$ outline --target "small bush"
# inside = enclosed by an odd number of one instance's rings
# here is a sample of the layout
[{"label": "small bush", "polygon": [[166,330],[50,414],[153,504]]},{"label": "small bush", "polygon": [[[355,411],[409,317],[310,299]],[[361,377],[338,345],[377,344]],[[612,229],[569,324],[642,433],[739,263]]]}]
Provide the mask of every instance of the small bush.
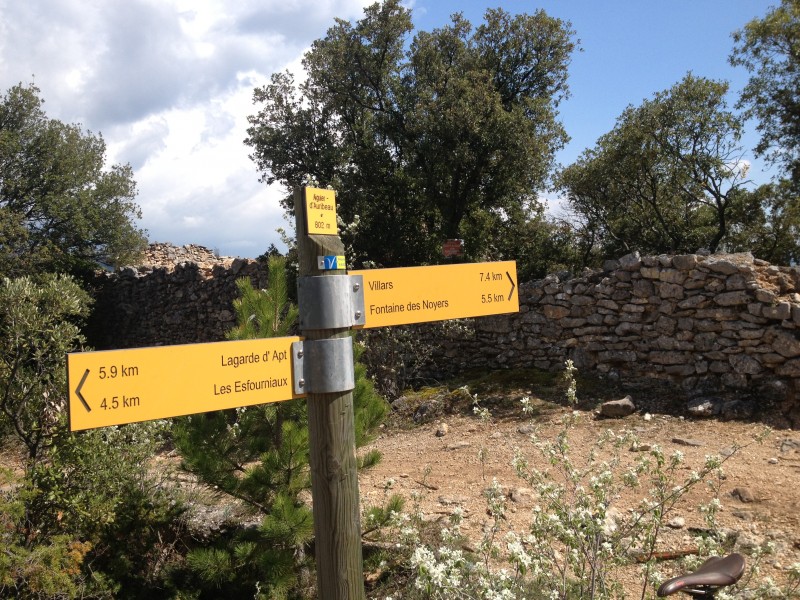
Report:
[{"label": "small bush", "polygon": [[[605,431],[594,444],[585,460],[576,460],[569,441],[582,413],[572,412],[563,416],[561,430],[553,440],[530,436],[534,458],[519,449],[511,460],[518,476],[533,488],[536,500],[527,530],[503,534],[507,498],[500,484],[494,479],[484,492],[490,520],[477,547],[470,548],[460,530],[461,513],[456,509],[446,527],[437,530],[419,513],[393,515],[383,535],[399,549],[393,558],[385,559],[394,574],[383,585],[384,594],[375,597],[396,599],[469,598],[492,599],[598,599],[625,598],[626,590],[619,584],[621,572],[640,564],[642,599],[654,594],[656,585],[666,578],[656,567],[656,545],[677,503],[696,486],[707,486],[709,500],[698,508],[706,520],[706,533],[697,536],[698,555],[695,562],[686,561],[682,568],[696,567],[702,557],[725,552],[724,539],[716,520],[724,464],[751,443],[761,443],[769,431],[742,445],[736,444],[729,456],[708,456],[702,469],[686,473],[683,455],[679,450],[667,456],[657,445],[631,459],[628,450],[639,443],[634,433]],[[749,558],[750,575],[721,597],[792,597],[800,585],[800,565],[792,569],[783,589],[766,579],[750,586],[763,556],[771,550],[766,545]],[[567,363],[565,388],[569,403],[576,404],[575,368]],[[623,492],[640,491],[640,500],[628,511],[617,508]],[[482,420],[492,417],[475,399],[474,413]],[[522,399],[524,414],[533,410],[529,398]]]}]

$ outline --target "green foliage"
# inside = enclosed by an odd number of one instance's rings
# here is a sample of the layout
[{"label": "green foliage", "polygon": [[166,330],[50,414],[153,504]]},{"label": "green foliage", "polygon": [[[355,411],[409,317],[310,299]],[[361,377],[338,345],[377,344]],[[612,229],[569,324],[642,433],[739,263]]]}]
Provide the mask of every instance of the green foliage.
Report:
[{"label": "green foliage", "polygon": [[0,417],[10,435],[8,443],[11,448],[24,447],[22,475],[7,486],[0,480],[0,503],[0,535],[9,551],[0,561],[0,585],[5,596],[40,598],[63,598],[110,595],[123,596],[117,592],[123,584],[136,582],[136,590],[146,588],[161,577],[160,566],[171,551],[167,545],[174,539],[181,508],[151,474],[149,463],[156,450],[163,444],[164,426],[160,422],[97,430],[76,435],[67,433],[64,393],[66,389],[65,354],[83,342],[78,324],[89,308],[88,295],[68,276],[44,274],[37,280],[25,277],[0,282]]},{"label": "green foliage", "polygon": [[59,416],[64,408],[65,354],[83,341],[77,321],[88,313],[89,297],[70,277],[45,274],[38,283],[28,277],[0,280],[0,419],[10,426],[25,446],[30,460],[37,460],[44,447],[51,445],[59,425]]},{"label": "green foliage", "polygon": [[66,598],[77,598],[80,585],[75,576],[80,570],[84,556],[90,545],[84,545],[66,536],[51,538],[36,546],[30,547],[21,540],[19,533],[24,523],[25,513],[25,500],[30,494],[19,480],[9,471],[3,468],[0,472],[0,489],[7,490],[0,493],[0,545],[4,550],[0,555],[0,596],[5,597],[54,597],[59,594]]},{"label": "green foliage", "polygon": [[745,67],[751,74],[750,80],[742,92],[738,106],[744,108],[746,118],[756,118],[761,138],[756,148],[757,153],[782,166],[797,189],[800,184],[800,99],[797,92],[800,86],[800,2],[796,0],[782,0],[778,6],[771,7],[763,18],[750,21],[744,28],[733,34],[735,44],[730,59],[732,65]]},{"label": "green foliage", "polygon": [[188,564],[198,579],[198,590],[222,590],[234,596],[252,595],[257,582],[262,582],[271,595],[282,597],[280,590],[294,589],[298,584],[298,573],[308,563],[303,552],[298,552],[313,536],[312,512],[298,499],[298,494],[309,487],[307,433],[302,402],[292,401],[273,405],[257,406],[193,416],[179,422],[176,427],[176,444],[182,453],[185,468],[196,474],[202,482],[214,488],[216,494],[241,502],[262,519],[258,530],[237,530],[231,538],[216,540],[212,546],[193,550],[187,556]]},{"label": "green foliage", "polygon": [[739,144],[743,120],[726,109],[727,84],[689,75],[670,89],[659,93],[638,107],[628,107],[618,119],[614,129],[600,138],[595,148],[586,150],[577,162],[563,170],[558,177],[558,186],[566,195],[571,209],[581,222],[582,250],[585,262],[617,257],[635,250],[648,254],[694,252],[701,248],[711,250],[735,250],[736,235],[746,230],[753,211],[766,221],[770,217],[754,195],[746,190],[747,164],[743,162]]},{"label": "green foliage", "polygon": [[232,302],[237,319],[237,325],[227,333],[227,339],[236,340],[287,336],[295,323],[298,313],[296,305],[286,303],[289,293],[285,271],[286,265],[285,258],[272,254],[268,259],[268,275],[269,287],[265,290],[255,290],[249,279],[244,278],[237,280],[237,287],[241,296]]},{"label": "green foliage", "polygon": [[[366,366],[359,360],[365,350],[363,346],[354,342],[355,376],[355,387],[353,391],[355,442],[357,447],[363,446],[374,438],[374,433],[385,418],[388,411],[388,404],[376,391],[373,383],[367,375]],[[364,467],[376,463],[377,457],[373,454],[372,458],[364,463]]]},{"label": "green foliage", "polygon": [[[193,584],[202,597],[218,597],[224,593],[233,597],[284,598],[304,587],[304,575],[312,566],[306,550],[313,537],[312,513],[302,496],[310,487],[308,426],[305,400],[296,400],[191,416],[179,421],[174,431],[176,444],[182,454],[184,466],[221,496],[240,503],[260,518],[258,528],[238,529],[229,537],[213,540],[211,546],[192,550],[186,558]],[[231,339],[284,336],[292,329],[298,310],[289,304],[286,282],[285,258],[270,257],[269,290],[254,290],[249,280],[238,281],[241,297],[235,303],[238,325],[228,334]],[[354,397],[356,445],[364,444],[385,415],[388,405],[375,391],[362,365],[357,364]],[[374,464],[378,457],[373,453],[362,460],[362,464]]]},{"label": "green foliage", "polygon": [[500,9],[486,11],[484,22],[475,28],[460,15],[454,15],[449,26],[412,35],[411,12],[397,0],[388,0],[366,7],[363,19],[353,23],[340,20],[303,57],[308,79],[297,85],[289,72],[273,74],[270,84],[254,92],[261,111],[251,117],[247,141],[265,181],[282,183],[287,187],[309,183],[336,188],[338,212],[346,226],[341,237],[352,252],[348,259],[355,267],[370,261],[386,266],[441,262],[441,243],[448,238],[465,238],[468,258],[514,258],[503,253],[515,250],[500,242],[537,213],[538,201],[535,191],[543,187],[552,167],[555,153],[568,139],[556,117],[558,103],[567,96],[567,66],[575,46],[570,25],[540,12],[513,16]]},{"label": "green foliage", "polygon": [[165,581],[164,565],[175,556],[174,543],[179,533],[182,508],[151,474],[149,464],[155,449],[163,443],[163,424],[146,424],[92,431],[79,435],[61,434],[47,450],[46,455],[28,462],[24,474],[15,480],[0,472],[0,487],[6,490],[0,496],[0,540],[7,551],[0,559],[0,596],[17,598],[150,597]]},{"label": "green foliage", "polygon": [[800,261],[800,197],[797,193],[797,188],[790,180],[782,180],[777,182],[760,186],[745,197],[745,201],[737,204],[732,211],[730,233],[725,243],[726,249],[737,251],[750,251],[756,257],[777,265],[792,265]]},{"label": "green foliage", "polygon": [[116,597],[151,596],[153,587],[159,588],[165,575],[163,568],[177,553],[173,545],[181,534],[181,519],[184,509],[151,466],[154,455],[164,444],[168,431],[166,422],[151,422],[89,431],[79,434],[62,434],[49,450],[46,461],[37,462],[30,467],[27,477],[32,494],[26,505],[28,527],[40,536],[68,533],[90,544],[92,548],[87,557],[95,581],[101,578],[101,587],[114,588]]},{"label": "green foliage", "polygon": [[38,87],[20,85],[10,88],[0,100],[0,275],[15,276],[43,272],[74,272],[95,265],[96,261],[117,265],[125,263],[142,250],[146,240],[143,233],[133,225],[132,220],[141,216],[134,201],[136,191],[130,165],[115,165],[105,169],[105,144],[102,137],[83,131],[79,127],[48,118],[43,111]]},{"label": "green foliage", "polygon": [[502,234],[495,239],[489,258],[502,258],[515,259],[517,263],[517,276],[519,283],[543,278],[549,274],[565,271],[576,272],[583,266],[573,225],[563,220],[555,220],[547,217],[544,212],[544,207],[539,207],[528,214],[515,219],[510,219],[501,226]]}]

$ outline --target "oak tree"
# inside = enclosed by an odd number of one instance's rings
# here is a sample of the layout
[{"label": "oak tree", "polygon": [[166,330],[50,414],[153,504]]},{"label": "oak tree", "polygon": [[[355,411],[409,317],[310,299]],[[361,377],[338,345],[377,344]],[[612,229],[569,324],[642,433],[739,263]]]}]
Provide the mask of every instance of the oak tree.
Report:
[{"label": "oak tree", "polygon": [[15,276],[44,272],[76,272],[101,262],[113,265],[124,264],[144,248],[146,241],[144,234],[133,222],[141,215],[134,201],[136,190],[130,165],[116,165],[106,168],[105,143],[102,137],[46,116],[38,88],[20,84],[8,90],[0,99],[0,275]]},{"label": "oak tree", "polygon": [[387,267],[440,261],[442,243],[447,238],[464,238],[468,258],[503,258],[498,239],[507,235],[509,223],[523,222],[538,209],[537,191],[543,188],[552,169],[555,155],[568,138],[557,117],[558,104],[568,95],[567,68],[576,43],[569,24],[540,11],[513,16],[499,8],[486,11],[484,22],[475,28],[460,14],[453,15],[448,26],[414,34],[410,11],[397,0],[388,0],[366,7],[364,18],[354,23],[338,19],[323,38],[315,42],[302,61],[308,78],[298,83],[289,72],[273,74],[270,84],[254,91],[260,111],[250,117],[247,142],[253,149],[252,156],[267,183],[279,182],[287,188],[310,182],[338,190],[338,211],[346,226],[340,235],[352,250],[351,262],[362,264],[370,260]]},{"label": "oak tree", "polygon": [[703,247],[711,251],[731,249],[732,234],[747,224],[736,218],[761,208],[748,188],[747,166],[741,145],[742,119],[726,108],[727,83],[688,75],[670,89],[658,93],[637,107],[630,106],[620,115],[613,130],[601,137],[594,148],[587,149],[577,161],[559,173],[558,186],[566,195],[570,208],[581,222],[585,259],[596,253],[602,258],[616,257],[635,250],[645,253],[671,253],[694,252]]},{"label": "oak tree", "polygon": [[781,166],[796,185],[800,184],[800,0],[782,0],[779,6],[771,8],[763,18],[752,20],[742,29],[733,33],[734,48],[729,61],[735,66],[744,66],[752,75],[742,92],[738,106],[745,109],[745,117],[756,119],[761,138],[756,148],[757,154],[768,157],[772,162]]}]

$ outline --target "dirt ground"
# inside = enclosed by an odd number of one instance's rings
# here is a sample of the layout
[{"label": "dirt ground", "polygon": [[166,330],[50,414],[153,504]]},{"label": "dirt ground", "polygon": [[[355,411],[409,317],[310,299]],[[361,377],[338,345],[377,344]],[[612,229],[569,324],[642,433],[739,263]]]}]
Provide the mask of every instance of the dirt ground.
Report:
[{"label": "dirt ground", "polygon": [[[376,448],[384,455],[381,463],[360,476],[362,506],[378,505],[391,493],[403,495],[410,507],[415,496],[426,519],[446,519],[458,505],[464,512],[463,530],[474,545],[480,539],[489,520],[484,492],[495,477],[509,495],[506,530],[524,533],[530,521],[531,510],[536,501],[529,484],[517,477],[511,464],[515,451],[520,450],[535,467],[546,468],[530,438],[532,425],[541,439],[552,440],[562,429],[562,417],[572,409],[556,402],[541,401],[531,388],[509,386],[504,389],[492,389],[485,401],[493,417],[486,422],[472,413],[471,398],[462,391],[425,390],[405,397],[377,439],[366,449]],[[782,579],[788,566],[800,560],[800,432],[776,429],[762,444],[752,443],[729,458],[724,465],[725,476],[718,496],[722,504],[719,521],[737,540],[734,549],[747,555],[754,544],[770,539],[778,552],[767,560],[761,573]],[[572,454],[579,462],[606,428],[619,433],[626,429],[635,431],[643,447],[657,443],[668,456],[678,449],[685,455],[684,475],[701,469],[708,454],[728,455],[736,444],[745,445],[765,429],[763,424],[713,420],[690,420],[675,414],[651,414],[640,411],[623,418],[600,418],[595,408],[583,405],[578,412],[579,422],[570,435]],[[712,499],[707,486],[697,485],[667,518],[676,527],[664,529],[657,551],[668,552],[694,549],[696,529],[705,527],[697,506]],[[646,488],[621,496],[618,507],[624,511],[646,495]],[[532,418],[523,416],[519,400],[524,396],[533,397],[538,413]],[[641,583],[633,571],[626,578],[625,585],[635,598],[641,593]],[[664,562],[661,572],[674,573],[675,563]],[[635,461],[636,450],[625,450],[623,460]]]},{"label": "dirt ground", "polygon": [[[509,495],[503,534],[508,530],[523,534],[530,523],[531,511],[536,502],[531,486],[516,475],[510,461],[519,449],[534,467],[545,467],[530,438],[533,427],[540,439],[553,440],[562,429],[562,417],[574,411],[563,402],[563,391],[550,379],[525,382],[527,373],[518,373],[505,380],[495,380],[461,381],[409,393],[394,403],[392,413],[374,441],[358,453],[376,449],[383,453],[380,464],[359,474],[361,508],[382,505],[390,493],[406,497],[408,510],[416,502],[428,521],[444,521],[459,506],[464,516],[462,530],[476,548],[489,521],[484,493],[495,478]],[[621,395],[615,389],[601,393],[579,385],[578,425],[570,433],[571,449],[576,461],[582,461],[603,431],[634,430],[643,446],[659,444],[667,456],[678,449],[686,456],[682,468],[686,475],[701,468],[708,454],[727,454],[737,444],[750,444],[725,461],[719,497],[723,505],[718,520],[737,540],[733,549],[747,555],[759,542],[772,541],[778,551],[766,560],[761,574],[783,579],[789,566],[800,561],[800,431],[774,429],[763,443],[749,443],[765,429],[760,422],[722,421],[715,419],[690,419],[680,416],[680,409],[656,410],[669,406],[661,393],[631,393],[639,409],[625,418],[599,418],[597,404]],[[705,526],[697,507],[711,498],[706,486],[697,485],[666,520],[676,519],[675,528],[665,527],[657,552],[678,552],[694,548],[697,529]],[[177,487],[194,491],[192,513],[199,529],[214,531],[230,520],[248,523],[229,502],[222,505],[214,494],[204,494],[189,475],[178,471],[178,456],[159,457],[169,465]],[[642,584],[634,569],[621,576],[631,598],[639,598]],[[634,506],[648,491],[641,489],[619,498],[619,510]],[[474,414],[472,393],[478,394],[479,405],[491,412],[488,421]],[[536,410],[533,416],[523,416],[520,399],[529,396]],[[13,467],[20,458],[7,454],[0,456],[0,464]],[[676,564],[667,560],[660,571],[675,575]],[[622,455],[633,463],[638,452],[626,449]]]}]

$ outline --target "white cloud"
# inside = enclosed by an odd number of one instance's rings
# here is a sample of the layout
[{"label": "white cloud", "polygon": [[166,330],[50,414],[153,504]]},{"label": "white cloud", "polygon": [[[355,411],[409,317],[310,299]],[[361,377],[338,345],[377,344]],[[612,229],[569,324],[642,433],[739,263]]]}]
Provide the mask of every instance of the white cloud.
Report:
[{"label": "white cloud", "polygon": [[247,116],[257,110],[251,103],[253,87],[266,83],[270,74],[291,66],[296,69],[303,52],[333,24],[333,17],[360,18],[369,0],[248,0],[232,3],[221,0],[0,0],[0,88],[4,91],[16,84],[34,82],[41,90],[47,115],[102,133],[108,145],[108,163],[130,163],[134,169],[143,216],[142,225],[150,231],[152,240],[202,244],[217,248],[224,254],[258,255],[272,243],[279,245],[275,228],[285,226],[278,200],[284,191],[259,183],[255,166],[248,157],[250,150],[245,144]]}]

